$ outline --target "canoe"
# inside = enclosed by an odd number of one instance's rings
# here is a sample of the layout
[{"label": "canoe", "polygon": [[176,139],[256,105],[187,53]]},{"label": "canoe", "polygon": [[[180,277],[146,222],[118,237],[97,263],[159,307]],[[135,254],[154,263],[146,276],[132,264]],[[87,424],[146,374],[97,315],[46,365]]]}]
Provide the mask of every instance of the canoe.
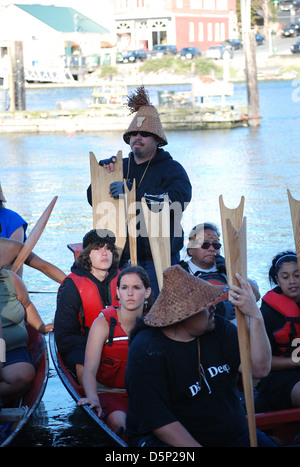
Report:
[{"label": "canoe", "polygon": [[[49,362],[46,341],[44,336],[29,325],[27,325],[28,337],[28,349],[30,352],[36,368],[36,373],[35,378],[31,387],[27,392],[17,403],[15,407],[11,408],[3,408],[0,412],[0,447],[8,446],[12,442],[25,426],[37,408],[43,396],[48,380]],[[10,422],[6,420],[10,418]]]},{"label": "canoe", "polygon": [[[73,376],[68,370],[63,361],[59,353],[56,345],[54,333],[51,333],[49,339],[49,347],[52,360],[56,370],[62,382],[69,393],[73,398],[76,403],[84,394],[83,387],[78,384],[76,380]],[[119,446],[123,447],[127,447],[127,443],[119,436],[114,432],[111,429],[103,420],[98,417],[94,410],[93,410],[88,406],[79,406],[97,426],[114,442]]]},{"label": "canoe", "polygon": [[[255,413],[256,424],[256,428],[264,432],[273,438],[280,446],[295,445],[300,445],[300,408],[259,413]],[[73,244],[67,244],[69,250],[73,252],[75,261],[82,249],[82,243],[75,243]],[[66,369],[65,370],[68,374],[67,378],[71,378],[73,384],[77,385],[75,381]],[[96,415],[91,409],[87,408],[93,415],[93,419],[95,416],[98,421],[100,421]],[[68,381],[64,383],[67,388]],[[54,335],[50,338],[54,340]],[[66,367],[61,363],[62,367]],[[243,392],[241,396],[243,399]],[[76,399],[80,398],[80,396]]]},{"label": "canoe", "polygon": [[290,409],[260,413],[256,413],[255,417],[256,419],[256,427],[274,439],[277,444],[281,446],[287,446],[300,445],[300,408]]}]

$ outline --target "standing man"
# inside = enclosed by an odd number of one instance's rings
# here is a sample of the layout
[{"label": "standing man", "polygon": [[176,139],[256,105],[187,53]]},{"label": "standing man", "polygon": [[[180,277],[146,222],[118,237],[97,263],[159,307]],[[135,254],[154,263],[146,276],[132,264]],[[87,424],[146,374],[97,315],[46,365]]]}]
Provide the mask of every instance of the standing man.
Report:
[{"label": "standing man", "polygon": [[[142,85],[128,97],[128,107],[131,111],[136,113],[123,138],[126,143],[130,145],[131,151],[128,158],[123,159],[123,174],[129,188],[131,188],[134,178],[136,182],[136,200],[138,204],[144,196],[149,207],[153,207],[153,210],[164,201],[164,195],[168,195],[170,206],[170,230],[171,264],[177,264],[179,260],[179,253],[183,245],[183,233],[181,225],[182,214],[191,199],[192,189],[188,176],[182,165],[173,159],[162,147],[168,144],[157,110],[149,101],[149,96]],[[154,298],[158,295],[159,291],[149,241],[145,233],[144,220],[141,211],[137,216],[137,252],[138,264],[146,269],[150,278]],[[120,180],[111,184],[110,189],[112,197],[117,198],[124,193],[124,181]],[[127,239],[119,267],[124,267],[130,258],[129,243]],[[106,167],[108,171],[113,170],[114,158],[100,160],[99,164]],[[88,201],[92,206],[92,198],[91,187],[88,187]]]},{"label": "standing man", "polygon": [[[156,301],[144,318],[145,328],[132,334],[127,363],[126,382],[129,400],[126,425],[128,439],[132,446],[145,447],[173,446],[180,447],[221,446],[249,446],[249,436],[246,415],[240,399],[237,383],[240,361],[237,327],[228,320],[214,314],[214,305],[224,294],[228,287],[211,284],[186,272],[178,264],[164,270],[163,288]],[[270,373],[271,351],[262,316],[250,287],[237,275],[240,286],[230,286],[232,301],[249,319],[250,341],[250,349],[253,377],[260,378]],[[257,432],[258,446],[274,446],[273,442],[262,433]]]}]

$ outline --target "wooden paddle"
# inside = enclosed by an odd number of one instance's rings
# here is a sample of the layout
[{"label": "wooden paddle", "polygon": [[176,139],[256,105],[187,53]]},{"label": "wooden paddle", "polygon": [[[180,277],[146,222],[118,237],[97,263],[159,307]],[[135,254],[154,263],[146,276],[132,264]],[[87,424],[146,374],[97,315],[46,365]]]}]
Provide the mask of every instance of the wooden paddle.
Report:
[{"label": "wooden paddle", "polygon": [[126,220],[128,231],[129,244],[130,252],[130,262],[132,266],[137,266],[137,252],[136,229],[136,223],[137,219],[136,212],[136,183],[134,178],[131,190],[128,189],[125,179],[124,182],[124,186],[126,209]]},{"label": "wooden paddle", "polygon": [[[225,207],[222,195],[219,199],[220,205],[221,217],[223,236],[227,277],[229,284],[239,285],[238,281],[235,275],[238,272],[247,282],[247,264],[246,231],[246,220],[243,216],[244,200],[243,196],[240,203],[236,209],[230,209]],[[241,360],[242,376],[248,420],[250,439],[250,444],[253,448],[257,446],[257,440],[254,401],[252,371],[250,349],[250,339],[247,319],[236,306],[236,314],[240,356]]]},{"label": "wooden paddle", "polygon": [[163,207],[158,213],[148,208],[145,198],[142,198],[142,209],[150,245],[152,256],[154,263],[158,284],[160,291],[163,285],[163,271],[171,265],[170,231],[170,213],[168,196],[165,194],[164,199]]},{"label": "wooden paddle", "polygon": [[120,258],[126,242],[126,229],[125,206],[125,195],[115,199],[110,195],[110,184],[115,181],[119,181],[123,180],[123,172],[122,151],[118,151],[114,165],[114,170],[108,173],[107,169],[99,165],[94,154],[90,152],[90,159],[91,183],[92,195],[93,217],[93,228],[98,229],[109,229],[116,235],[116,245]]},{"label": "wooden paddle", "polygon": [[300,271],[300,201],[297,201],[291,194],[289,189],[287,190],[289,203],[292,222],[294,237],[296,251],[298,264]]},{"label": "wooden paddle", "polygon": [[17,273],[33,249],[40,237],[46,225],[51,214],[55,204],[58,198],[59,197],[55,196],[43,213],[32,230],[25,242],[22,248],[16,258],[12,266],[11,270]]}]

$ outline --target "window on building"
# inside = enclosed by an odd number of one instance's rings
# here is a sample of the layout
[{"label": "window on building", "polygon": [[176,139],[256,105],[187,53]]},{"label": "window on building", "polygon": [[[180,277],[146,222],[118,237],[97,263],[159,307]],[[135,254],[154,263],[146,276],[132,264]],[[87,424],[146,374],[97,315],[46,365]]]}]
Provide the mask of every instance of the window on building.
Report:
[{"label": "window on building", "polygon": [[194,42],[195,40],[195,31],[194,24],[193,22],[189,22],[189,42]]},{"label": "window on building", "polygon": [[144,6],[145,0],[137,0],[137,7],[139,8],[140,7],[144,7],[145,5]]},{"label": "window on building", "polygon": [[176,7],[179,8],[183,8],[183,0],[176,0]]},{"label": "window on building", "polygon": [[225,41],[226,39],[225,34],[226,32],[225,27],[225,23],[221,23],[220,38],[221,41]]},{"label": "window on building", "polygon": [[216,9],[219,10],[228,10],[228,0],[216,0]]},{"label": "window on building", "polygon": [[203,0],[203,9],[210,10],[214,10],[215,8],[215,0]]},{"label": "window on building", "polygon": [[128,0],[118,0],[117,8],[120,9],[124,9],[128,8]]},{"label": "window on building", "polygon": [[193,9],[202,9],[203,7],[203,0],[190,0],[190,8]]},{"label": "window on building", "polygon": [[198,25],[198,40],[199,42],[203,42],[204,40],[204,26],[203,22],[199,22]]},{"label": "window on building", "polygon": [[207,25],[207,40],[211,42],[212,40],[213,42],[213,27],[212,23],[209,22]]},{"label": "window on building", "polygon": [[219,43],[220,39],[220,25],[219,23],[215,23],[215,41],[218,41]]}]

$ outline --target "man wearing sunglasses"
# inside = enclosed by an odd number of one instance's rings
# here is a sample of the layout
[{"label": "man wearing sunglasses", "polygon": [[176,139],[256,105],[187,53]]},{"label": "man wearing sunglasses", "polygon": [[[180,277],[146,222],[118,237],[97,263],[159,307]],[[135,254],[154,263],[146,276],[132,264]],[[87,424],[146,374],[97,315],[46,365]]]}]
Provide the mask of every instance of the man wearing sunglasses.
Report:
[{"label": "man wearing sunglasses", "polygon": [[[190,258],[188,261],[181,261],[180,264],[189,273],[215,284],[227,284],[227,277],[224,257],[220,255],[220,250],[222,246],[220,242],[220,233],[216,225],[212,223],[203,223],[195,226],[191,231],[189,235],[189,241],[187,247],[187,253]],[[220,315],[224,316],[228,319],[233,320],[235,316],[233,307],[230,301],[224,300],[217,304],[216,311]],[[259,287],[255,281],[248,279],[257,301],[260,299]]]},{"label": "man wearing sunglasses", "polygon": [[[157,110],[150,102],[146,91],[142,85],[128,99],[128,107],[135,115],[128,128],[123,135],[123,139],[132,148],[128,158],[123,158],[123,175],[129,188],[131,188],[134,178],[136,183],[136,199],[138,207],[142,198],[146,199],[147,205],[155,210],[164,200],[164,195],[168,195],[170,206],[170,230],[171,264],[176,264],[180,261],[179,253],[183,246],[183,231],[181,225],[182,214],[191,199],[192,189],[188,176],[182,165],[173,159],[162,147],[168,144]],[[150,246],[143,219],[140,213],[137,213],[137,252],[138,264],[146,269],[149,275],[151,282],[152,293],[155,299],[159,291]],[[111,197],[117,198],[124,193],[124,180],[111,183],[110,188]],[[130,259],[129,245],[127,240],[120,263],[122,269]],[[108,159],[100,160],[99,164],[103,166],[109,171],[113,170],[115,157]],[[88,190],[88,202],[92,204],[91,186]]]}]

